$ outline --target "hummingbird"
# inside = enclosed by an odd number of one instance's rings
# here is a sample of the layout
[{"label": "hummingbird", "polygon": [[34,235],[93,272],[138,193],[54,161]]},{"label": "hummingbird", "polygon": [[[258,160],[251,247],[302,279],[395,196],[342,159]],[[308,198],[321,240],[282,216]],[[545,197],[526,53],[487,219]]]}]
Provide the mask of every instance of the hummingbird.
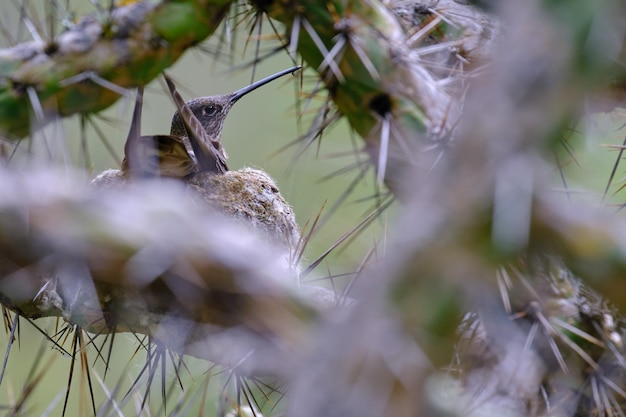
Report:
[{"label": "hummingbird", "polygon": [[169,135],[159,135],[141,136],[140,131],[143,88],[139,87],[130,129],[125,146],[125,156],[121,170],[128,175],[138,177],[163,177],[184,178],[197,172],[210,172],[222,174],[228,171],[227,156],[221,144],[221,134],[224,122],[230,110],[237,101],[250,92],[276,79],[299,70],[301,66],[296,66],[281,71],[258,81],[229,94],[194,98],[185,102],[177,91],[171,78],[164,74],[165,81],[177,108],[172,119]]}]

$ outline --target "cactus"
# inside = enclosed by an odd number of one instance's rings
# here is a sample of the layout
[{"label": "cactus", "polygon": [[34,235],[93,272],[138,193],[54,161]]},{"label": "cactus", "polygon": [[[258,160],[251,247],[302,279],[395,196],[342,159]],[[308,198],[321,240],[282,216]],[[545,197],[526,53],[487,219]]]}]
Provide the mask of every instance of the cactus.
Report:
[{"label": "cactus", "polygon": [[[571,158],[561,146],[571,125],[590,103],[611,110],[623,92],[624,8],[619,2],[559,1],[505,2],[420,1],[251,1],[253,9],[277,22],[284,51],[314,70],[330,99],[320,107],[307,141],[321,132],[332,109],[360,136],[378,178],[401,202],[384,256],[377,246],[368,254],[343,295],[296,285],[297,278],[321,263],[322,256],[303,271],[291,261],[302,258],[294,222],[272,223],[275,216],[254,217],[268,205],[288,215],[290,211],[268,176],[249,170],[202,178],[193,184],[201,192],[164,179],[119,186],[119,171],[108,171],[99,178],[112,189],[84,190],[48,169],[22,174],[6,170],[0,177],[0,291],[3,306],[22,318],[61,317],[77,329],[70,356],[77,357],[84,332],[99,335],[129,332],[150,337],[147,370],[172,352],[221,363],[238,377],[265,378],[288,386],[288,415],[397,416],[422,415],[622,415],[626,412],[623,292],[619,290],[626,268],[622,218],[557,199],[548,186],[554,159]],[[109,105],[129,88],[148,83],[188,49],[213,33],[232,2],[164,1],[117,5],[110,14],[84,18],[53,42],[21,44],[0,52],[0,128],[7,139],[26,136],[54,114],[93,113]],[[235,410],[223,409],[223,414],[258,413],[254,401],[238,399]],[[260,187],[241,187],[242,172],[260,177]],[[267,235],[276,232],[277,248],[266,251]]]},{"label": "cactus", "polygon": [[214,32],[230,8],[231,2],[166,1],[155,3],[142,1],[113,9],[110,14],[88,15],[53,40],[24,43],[3,50],[0,55],[0,131],[3,137],[20,138],[29,134],[33,129],[30,108],[35,109],[35,114],[39,123],[45,123],[44,117],[52,113],[66,116],[78,113],[93,113],[108,107],[130,88],[145,85],[176,61],[186,49],[199,43]]}]

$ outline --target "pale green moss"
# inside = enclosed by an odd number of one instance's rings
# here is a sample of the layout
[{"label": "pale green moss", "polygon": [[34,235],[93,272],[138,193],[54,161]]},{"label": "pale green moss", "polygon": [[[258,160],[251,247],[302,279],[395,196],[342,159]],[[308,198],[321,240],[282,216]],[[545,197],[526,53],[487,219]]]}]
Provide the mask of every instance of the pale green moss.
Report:
[{"label": "pale green moss", "polygon": [[200,173],[189,177],[186,181],[190,188],[197,192],[201,199],[219,211],[252,226],[255,229],[266,233],[274,242],[291,247],[296,245],[300,237],[299,229],[296,222],[293,210],[282,196],[275,182],[268,174],[263,171],[250,168],[244,168],[237,171],[229,171],[222,175],[217,175],[210,173]]}]

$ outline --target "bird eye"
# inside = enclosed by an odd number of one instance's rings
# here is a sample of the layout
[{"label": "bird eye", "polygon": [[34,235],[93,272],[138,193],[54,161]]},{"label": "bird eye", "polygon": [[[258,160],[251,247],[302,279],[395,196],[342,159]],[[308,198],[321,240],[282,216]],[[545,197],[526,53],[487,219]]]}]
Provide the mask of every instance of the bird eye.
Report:
[{"label": "bird eye", "polygon": [[210,116],[211,116],[215,115],[218,111],[219,110],[217,106],[213,105],[208,105],[203,108],[203,114]]}]

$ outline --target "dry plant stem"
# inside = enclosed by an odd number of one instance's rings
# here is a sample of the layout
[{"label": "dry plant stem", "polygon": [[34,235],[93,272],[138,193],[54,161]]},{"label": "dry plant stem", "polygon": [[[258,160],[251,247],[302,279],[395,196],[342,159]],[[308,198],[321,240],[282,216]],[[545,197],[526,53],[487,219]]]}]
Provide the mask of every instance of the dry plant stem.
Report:
[{"label": "dry plant stem", "polygon": [[[76,113],[88,113],[100,111],[115,102],[126,89],[145,85],[176,61],[186,49],[198,43],[213,33],[230,8],[232,1],[204,1],[192,0],[174,1],[164,0],[158,3],[144,1],[113,9],[110,15],[104,13],[84,16],[73,28],[63,33],[53,40],[24,43],[0,51],[0,135],[6,138],[24,137],[30,133],[33,127],[32,114],[36,115],[38,124],[43,124],[47,115],[67,116]],[[33,103],[35,96],[39,103]]]}]

